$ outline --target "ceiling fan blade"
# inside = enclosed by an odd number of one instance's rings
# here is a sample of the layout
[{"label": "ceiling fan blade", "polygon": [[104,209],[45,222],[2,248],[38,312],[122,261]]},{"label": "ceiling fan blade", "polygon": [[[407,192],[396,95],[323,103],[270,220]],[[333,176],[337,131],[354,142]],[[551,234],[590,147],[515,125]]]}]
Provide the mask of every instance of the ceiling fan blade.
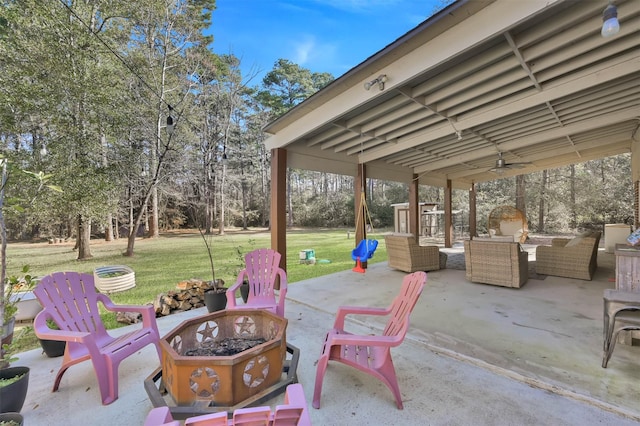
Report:
[{"label": "ceiling fan blade", "polygon": [[507,163],[506,166],[508,168],[516,168],[518,169],[526,167],[524,166],[531,163]]}]

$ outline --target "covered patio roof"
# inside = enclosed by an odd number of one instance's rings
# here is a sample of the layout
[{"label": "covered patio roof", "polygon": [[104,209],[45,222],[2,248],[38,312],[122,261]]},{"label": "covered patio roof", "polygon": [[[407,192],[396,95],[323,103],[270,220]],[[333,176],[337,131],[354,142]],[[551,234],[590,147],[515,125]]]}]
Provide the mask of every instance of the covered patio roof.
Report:
[{"label": "covered patio roof", "polygon": [[[511,176],[631,152],[633,141],[640,142],[640,0],[616,0],[621,31],[610,39],[601,37],[602,15],[608,1],[546,0],[458,0],[378,52],[267,126],[267,149],[285,148],[287,166],[355,176],[358,164],[367,164],[367,177],[408,183],[418,174],[419,184],[445,186],[449,180],[454,188],[468,189],[470,184],[496,179],[496,173],[489,172],[501,152],[507,163],[526,162],[525,167],[506,170],[503,176]],[[384,88],[376,83],[367,90],[364,84],[385,75]]]}]

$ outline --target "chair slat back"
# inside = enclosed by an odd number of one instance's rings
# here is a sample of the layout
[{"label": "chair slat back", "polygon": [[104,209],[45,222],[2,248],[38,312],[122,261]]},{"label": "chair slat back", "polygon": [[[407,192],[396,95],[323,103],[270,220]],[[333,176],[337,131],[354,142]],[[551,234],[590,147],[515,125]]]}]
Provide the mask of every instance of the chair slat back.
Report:
[{"label": "chair slat back", "polygon": [[250,292],[249,299],[266,299],[273,300],[275,296],[274,289],[275,283],[278,273],[281,256],[280,253],[271,249],[257,249],[245,255],[246,272],[248,277]]},{"label": "chair slat back", "polygon": [[252,408],[243,408],[235,410],[233,414],[233,425],[237,426],[241,425],[246,426],[269,426],[271,412],[270,407],[254,407]]},{"label": "chair slat back", "polygon": [[410,315],[426,283],[427,274],[422,271],[417,271],[404,277],[400,291],[391,304],[391,311],[389,319],[384,330],[383,335],[388,336],[400,336],[404,337],[408,328]]},{"label": "chair slat back", "polygon": [[44,309],[49,312],[58,326],[61,330],[78,331],[101,335],[107,332],[100,318],[98,304],[98,294],[95,288],[93,275],[74,272],[56,272],[41,279],[34,292]]},{"label": "chair slat back", "polygon": [[298,425],[301,418],[304,407],[292,407],[284,405],[282,406],[277,406],[274,415],[272,425],[275,426],[294,426]]}]

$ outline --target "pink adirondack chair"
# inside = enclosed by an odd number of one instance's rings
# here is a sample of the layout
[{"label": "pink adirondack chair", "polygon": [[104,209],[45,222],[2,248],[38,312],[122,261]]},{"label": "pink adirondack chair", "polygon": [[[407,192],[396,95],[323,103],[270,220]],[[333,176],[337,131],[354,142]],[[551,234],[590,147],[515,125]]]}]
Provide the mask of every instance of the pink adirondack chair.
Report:
[{"label": "pink adirondack chair", "polygon": [[[271,249],[258,249],[245,254],[245,261],[246,265],[244,269],[240,271],[236,283],[227,290],[227,309],[244,308],[267,309],[272,312],[284,317],[284,305],[287,288],[287,279],[285,271],[279,266],[281,257],[280,253]],[[236,300],[236,292],[240,287],[245,279],[249,281],[249,294],[246,304],[238,306]],[[276,296],[275,285],[278,276],[280,279],[280,285],[278,294]]]},{"label": "pink adirondack chair", "polygon": [[[237,409],[233,412],[233,417],[228,420],[228,413],[224,411],[187,418],[184,425],[189,426],[256,426],[260,425],[269,426],[311,426],[311,422],[307,407],[302,385],[297,383],[286,386],[284,404],[275,407],[275,411],[271,411],[270,407],[266,406]],[[158,407],[151,410],[145,421],[144,426],[174,426],[174,421],[168,407]]]},{"label": "pink adirondack chair", "polygon": [[[97,377],[103,405],[110,404],[118,398],[118,368],[121,361],[149,344],[154,344],[160,359],[159,335],[153,306],[115,305],[106,295],[98,293],[95,288],[93,275],[73,272],[58,272],[44,277],[33,291],[44,309],[37,315],[34,321],[35,334],[41,339],[62,340],[67,342],[62,365],[54,381],[53,392],[58,389],[62,376],[70,366],[91,359]],[[142,314],[142,327],[119,337],[113,337],[106,331],[99,314],[98,302],[102,303],[108,311],[135,312]],[[49,318],[58,325],[59,330],[51,330],[46,323]]]},{"label": "pink adirondack chair", "polygon": [[[317,366],[313,402],[313,408],[320,408],[321,391],[324,377],[329,360],[337,361],[353,367],[379,379],[392,391],[399,409],[404,408],[391,355],[391,348],[399,345],[403,342],[409,326],[409,317],[426,283],[426,272],[419,271],[405,276],[399,293],[388,308],[343,306],[338,308],[333,328],[327,334]],[[344,330],[345,317],[350,314],[390,316],[382,334],[378,336],[364,335],[354,335]]]},{"label": "pink adirondack chair", "polygon": [[[204,415],[188,418],[185,421],[184,426],[227,426],[230,424],[228,418],[228,414],[225,410],[217,413]],[[163,425],[157,425],[155,424],[147,425],[145,421],[145,426],[165,426]]]}]

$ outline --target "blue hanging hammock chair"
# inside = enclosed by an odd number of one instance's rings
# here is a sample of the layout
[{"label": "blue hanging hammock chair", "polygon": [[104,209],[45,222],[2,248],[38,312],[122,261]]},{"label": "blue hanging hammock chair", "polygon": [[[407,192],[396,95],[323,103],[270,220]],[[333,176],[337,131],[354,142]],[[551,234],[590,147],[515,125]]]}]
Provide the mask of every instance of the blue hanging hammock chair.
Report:
[{"label": "blue hanging hammock chair", "polygon": [[[372,257],[378,245],[378,241],[373,239],[363,239],[358,244],[354,250],[352,250],[352,259],[356,262],[356,266],[352,270],[355,272],[363,273],[366,271],[362,266],[362,262],[365,262]],[[369,221],[372,232],[373,230],[373,226],[366,202],[364,190],[361,193],[361,208],[363,205],[366,217]],[[356,231],[358,228],[360,215],[358,215],[356,226]]]}]

